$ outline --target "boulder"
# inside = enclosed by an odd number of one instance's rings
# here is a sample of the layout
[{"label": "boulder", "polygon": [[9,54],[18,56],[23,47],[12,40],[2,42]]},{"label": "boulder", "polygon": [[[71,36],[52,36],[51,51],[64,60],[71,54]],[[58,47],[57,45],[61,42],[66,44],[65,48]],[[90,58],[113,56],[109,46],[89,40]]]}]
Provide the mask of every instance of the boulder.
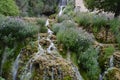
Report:
[{"label": "boulder", "polygon": [[120,80],[120,70],[117,68],[111,68],[106,71],[104,77],[103,75],[103,80]]}]

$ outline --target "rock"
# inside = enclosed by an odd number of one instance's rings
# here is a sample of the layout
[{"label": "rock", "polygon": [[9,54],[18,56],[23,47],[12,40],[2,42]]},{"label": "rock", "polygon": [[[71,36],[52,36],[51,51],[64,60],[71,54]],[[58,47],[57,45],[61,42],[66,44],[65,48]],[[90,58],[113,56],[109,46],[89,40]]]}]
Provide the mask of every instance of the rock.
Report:
[{"label": "rock", "polygon": [[[66,80],[66,77],[71,79],[72,80],[76,80],[75,72],[73,71],[72,66],[73,64],[72,63],[67,61],[61,57],[57,57],[51,54],[44,54],[42,55],[37,58],[36,57],[33,63],[34,69],[36,73],[34,73],[38,75],[34,75],[34,79],[32,80],[40,80],[36,78],[40,77],[44,77],[42,76],[46,75],[46,79],[49,78],[47,79],[51,79],[52,76],[54,79],[54,80],[58,80],[59,78],[63,80]],[[41,73],[43,74],[40,74]]]},{"label": "rock", "polygon": [[111,31],[109,29],[108,34],[106,38],[106,32],[105,28],[101,28],[99,31],[101,32],[95,33],[95,35],[96,39],[100,41],[100,42],[113,43],[116,41],[115,38],[115,37]]},{"label": "rock", "polygon": [[117,68],[112,68],[108,69],[108,70],[103,77],[103,80],[120,80],[120,70]]},{"label": "rock", "polygon": [[120,68],[120,52],[116,52],[113,54],[114,60],[114,66],[118,68]]}]

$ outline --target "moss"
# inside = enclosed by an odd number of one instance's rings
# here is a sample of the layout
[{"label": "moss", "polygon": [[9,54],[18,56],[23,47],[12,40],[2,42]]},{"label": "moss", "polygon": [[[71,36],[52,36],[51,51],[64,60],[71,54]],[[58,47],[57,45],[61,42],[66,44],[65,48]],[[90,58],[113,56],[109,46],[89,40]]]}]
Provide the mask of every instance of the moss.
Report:
[{"label": "moss", "polygon": [[82,69],[80,67],[79,71],[80,71],[82,76],[84,79],[85,80],[89,80],[88,76],[87,78],[87,73]]},{"label": "moss", "polygon": [[65,80],[71,80],[73,79],[69,76],[66,76],[62,79]]},{"label": "moss", "polygon": [[76,65],[78,65],[78,62],[76,53],[72,52],[71,54],[71,58],[72,62]]},{"label": "moss", "polygon": [[61,54],[59,55],[63,55],[61,56],[66,59],[67,58],[67,54],[66,53],[68,52],[65,51],[59,52]]}]

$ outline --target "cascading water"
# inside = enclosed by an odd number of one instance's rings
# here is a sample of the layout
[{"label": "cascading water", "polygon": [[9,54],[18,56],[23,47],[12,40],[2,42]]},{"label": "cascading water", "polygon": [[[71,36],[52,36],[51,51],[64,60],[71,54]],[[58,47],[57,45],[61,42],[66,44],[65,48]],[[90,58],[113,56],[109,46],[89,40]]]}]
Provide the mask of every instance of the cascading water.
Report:
[{"label": "cascading water", "polygon": [[13,80],[16,80],[17,72],[19,67],[19,63],[21,55],[20,52],[16,59],[13,65],[12,70]]},{"label": "cascading water", "polygon": [[72,68],[75,73],[75,75],[77,78],[77,80],[83,80],[82,76],[81,76],[77,67],[73,65]]},{"label": "cascading water", "polygon": [[3,66],[6,60],[7,60],[8,54],[10,54],[14,51],[16,47],[14,47],[11,51],[10,48],[6,47],[5,48],[2,58],[0,71],[0,75],[2,75],[2,72]]},{"label": "cascading water", "polygon": [[103,76],[100,74],[99,76],[99,80],[103,80]]},{"label": "cascading water", "polygon": [[0,73],[2,76],[2,69],[5,62],[7,58],[8,47],[5,47],[5,49],[2,57],[3,57],[1,62],[1,66]]},{"label": "cascading water", "polygon": [[114,62],[114,57],[112,55],[109,62],[109,64],[110,68],[114,67],[113,60]]},{"label": "cascading water", "polygon": [[111,70],[114,66],[114,62],[113,64],[114,59],[113,54],[110,58],[109,63],[109,68],[105,71],[104,72],[102,76],[100,73],[99,78],[99,80],[103,80],[103,75],[104,75],[109,71],[107,70]]},{"label": "cascading water", "polygon": [[71,57],[69,49],[68,48],[67,55],[67,60],[70,61],[71,61],[70,57]]},{"label": "cascading water", "polygon": [[58,15],[59,16],[61,16],[63,12],[63,6],[60,6],[60,11]]},{"label": "cascading water", "polygon": [[[51,39],[50,39],[53,34],[53,32],[48,28],[47,28],[48,30],[48,34],[47,39],[50,43],[49,47],[47,48],[47,52],[50,53],[52,53],[50,52],[56,49],[56,48],[54,44]],[[49,20],[47,18],[46,24],[49,23]],[[46,25],[48,26],[50,24]]]},{"label": "cascading water", "polygon": [[60,0],[59,6],[60,4],[60,10],[58,16],[61,16],[64,10],[63,8],[66,6],[68,1],[66,0]]},{"label": "cascading water", "polygon": [[33,65],[31,61],[31,58],[26,65],[25,70],[25,71],[22,75],[20,79],[21,80],[30,80],[32,76],[32,65]]},{"label": "cascading water", "polygon": [[48,26],[49,24],[49,19],[47,19],[45,26]]}]

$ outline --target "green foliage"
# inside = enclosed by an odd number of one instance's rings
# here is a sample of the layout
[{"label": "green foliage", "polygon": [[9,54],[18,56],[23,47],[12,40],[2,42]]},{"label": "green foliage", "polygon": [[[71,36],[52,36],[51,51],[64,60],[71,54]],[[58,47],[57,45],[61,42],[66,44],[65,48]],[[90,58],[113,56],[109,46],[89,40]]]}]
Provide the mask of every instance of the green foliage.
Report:
[{"label": "green foliage", "polygon": [[45,18],[41,18],[37,20],[37,25],[41,26],[40,27],[40,28],[39,32],[43,33],[47,32],[47,27],[45,26],[46,22],[47,19]]},{"label": "green foliage", "polygon": [[112,46],[108,46],[108,47],[104,49],[104,55],[100,55],[99,58],[99,63],[101,68],[104,69],[105,69],[105,62],[109,59],[112,54],[113,56],[113,54],[115,50],[116,49]]},{"label": "green foliage", "polygon": [[116,18],[112,20],[108,23],[110,23],[110,27],[112,31],[115,35],[115,37],[117,40],[117,41],[119,44],[120,46],[120,32],[119,34],[120,30],[119,31],[120,27],[120,20]]},{"label": "green foliage", "polygon": [[62,15],[57,17],[57,22],[60,23],[65,20],[70,20],[70,17],[68,15],[64,14]]},{"label": "green foliage", "polygon": [[[104,1],[98,0],[85,0],[87,7],[92,10],[96,9],[101,10],[107,11],[115,13],[116,18],[120,13],[120,7],[119,9],[120,5],[120,1],[118,0],[102,0]],[[96,6],[96,4],[97,4],[97,5]]]},{"label": "green foliage", "polygon": [[[89,48],[90,44],[91,46],[94,41],[94,37],[85,31],[84,31],[80,29],[78,31],[77,29],[78,35],[76,46],[76,51],[81,52],[83,52],[87,50]],[[78,53],[78,55],[79,55],[79,54]]]},{"label": "green foliage", "polygon": [[21,9],[21,15],[26,16],[39,16],[43,14],[48,15],[50,15],[56,12],[58,7],[58,0],[33,0],[35,1],[31,0],[16,0],[17,6],[18,4],[20,11]]},{"label": "green foliage", "polygon": [[63,30],[71,28],[76,28],[76,26],[74,22],[70,20],[66,20],[61,23],[57,23],[52,26],[52,29],[55,34],[56,34],[61,30]]},{"label": "green foliage", "polygon": [[89,80],[98,80],[98,79],[100,72],[100,71],[97,60],[98,56],[98,52],[92,47],[91,47],[89,48],[85,51],[85,52],[80,54],[79,58],[79,62],[81,66],[82,70],[83,68],[87,74],[87,75],[89,78]]},{"label": "green foliage", "polygon": [[0,0],[0,14],[2,14],[8,16],[15,16],[19,14],[19,11],[17,6],[16,5],[14,0]]},{"label": "green foliage", "polygon": [[[61,27],[57,26],[56,28],[56,32],[58,32],[57,35],[57,37],[58,43],[62,43],[63,44],[65,48],[69,48],[71,50],[76,51],[81,50],[81,52],[85,50],[89,47],[89,44],[90,46],[94,39],[93,38],[93,37],[86,32],[82,30],[75,28],[77,27],[72,27],[75,26],[72,22],[71,24],[69,23],[68,25],[67,22],[66,22],[62,24],[64,25],[63,26],[59,26]],[[67,25],[65,25],[63,24],[65,24]]]},{"label": "green foliage", "polygon": [[0,77],[0,80],[6,80],[4,78]]},{"label": "green foliage", "polygon": [[68,30],[63,30],[59,31],[58,35],[57,33],[57,38],[58,42],[64,44],[64,47],[67,48],[72,48],[76,46],[75,43],[76,45],[76,40],[78,36],[77,32],[73,29],[66,29]]},{"label": "green foliage", "polygon": [[69,15],[67,16],[73,17],[75,15],[74,10],[74,4],[75,6],[74,0],[69,0],[66,7],[65,8],[63,13]]},{"label": "green foliage", "polygon": [[53,24],[52,29],[55,34],[57,34],[59,32],[60,28],[61,28],[65,25],[62,25],[62,23],[55,23],[57,24]]},{"label": "green foliage", "polygon": [[0,38],[1,42],[7,44],[11,44],[11,46],[13,42],[14,44],[14,40],[16,43],[16,41],[20,42],[18,41],[24,41],[27,37],[31,37],[38,32],[38,27],[32,24],[27,23],[22,20],[18,18],[7,18],[7,19],[3,21],[0,25]]},{"label": "green foliage", "polygon": [[107,23],[107,22],[106,18],[93,14],[89,13],[78,13],[76,17],[75,16],[75,21],[80,25],[78,26],[90,27],[94,27],[92,28],[97,27],[97,29],[102,28],[100,27],[105,27]]}]

